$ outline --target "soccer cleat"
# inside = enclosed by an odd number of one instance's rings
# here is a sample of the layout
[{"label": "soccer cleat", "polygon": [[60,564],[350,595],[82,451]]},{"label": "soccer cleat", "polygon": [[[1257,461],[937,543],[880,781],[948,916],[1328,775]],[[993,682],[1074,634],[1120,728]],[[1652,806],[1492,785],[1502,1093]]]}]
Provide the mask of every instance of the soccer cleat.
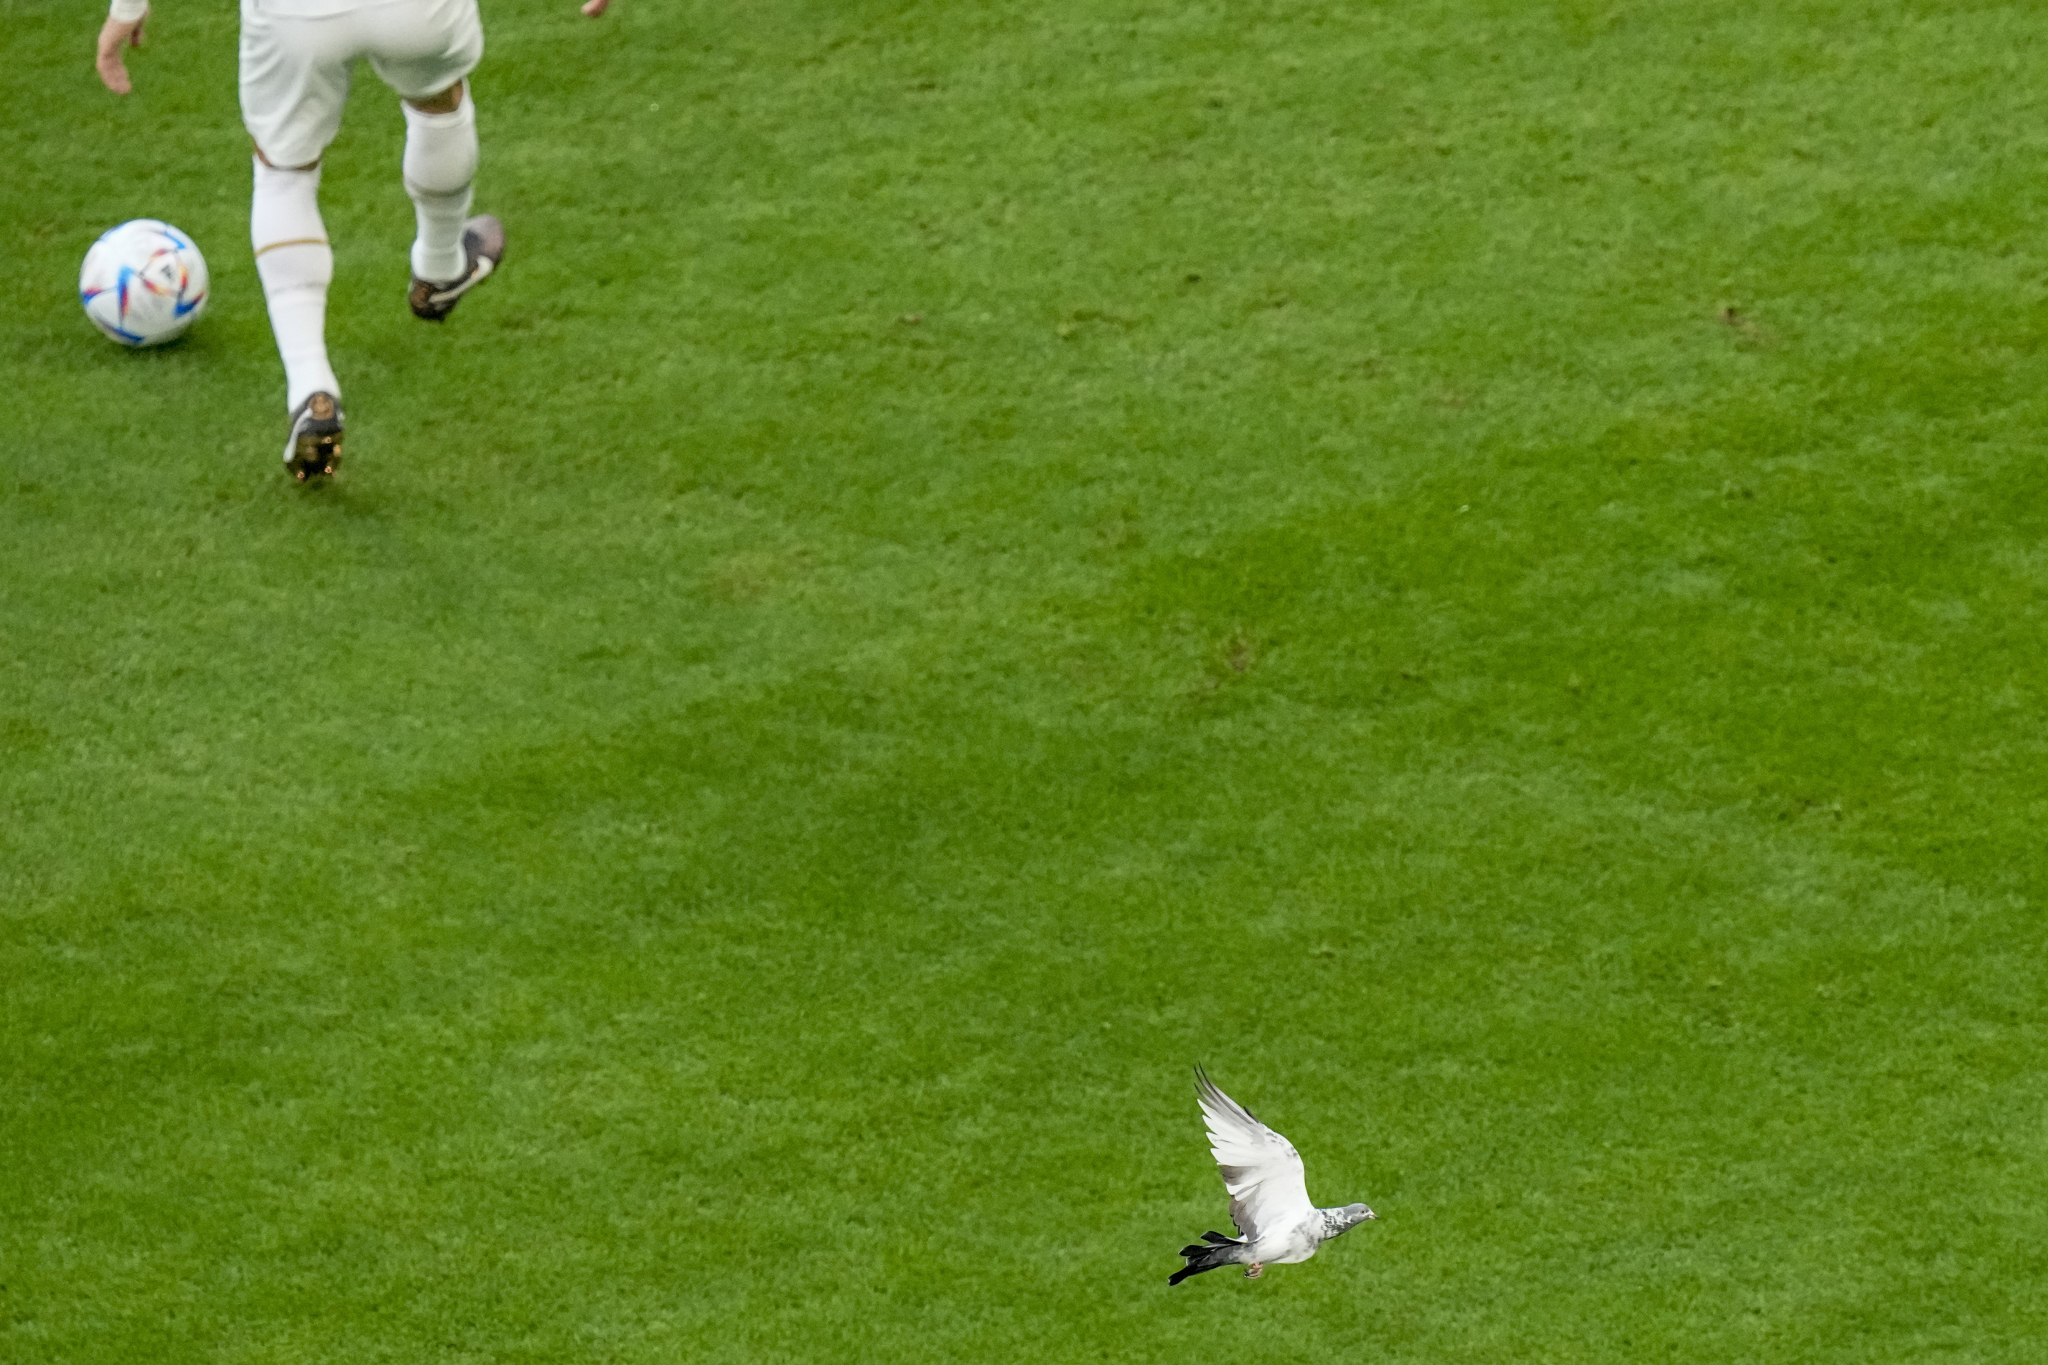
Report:
[{"label": "soccer cleat", "polygon": [[423,320],[442,322],[468,291],[487,278],[498,268],[505,254],[506,238],[502,223],[493,215],[479,215],[465,221],[462,239],[466,260],[465,274],[453,281],[439,284],[414,276],[409,294],[409,304],[414,314]]},{"label": "soccer cleat", "polygon": [[292,414],[292,423],[283,459],[287,470],[299,483],[322,479],[334,475],[341,457],[343,438],[343,416],[335,396],[324,391],[317,391],[304,400]]}]

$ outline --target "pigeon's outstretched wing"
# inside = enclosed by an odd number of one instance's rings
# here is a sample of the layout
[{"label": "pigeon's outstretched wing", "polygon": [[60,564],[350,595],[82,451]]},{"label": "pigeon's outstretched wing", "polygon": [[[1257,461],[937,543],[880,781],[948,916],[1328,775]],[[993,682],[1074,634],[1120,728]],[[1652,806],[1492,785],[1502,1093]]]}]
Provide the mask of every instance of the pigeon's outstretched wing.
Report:
[{"label": "pigeon's outstretched wing", "polygon": [[1262,1234],[1297,1226],[1316,1213],[1306,1191],[1303,1162],[1294,1148],[1283,1136],[1266,1126],[1214,1085],[1199,1066],[1196,1070],[1198,1096],[1212,1150],[1230,1198],[1230,1214],[1243,1238],[1255,1242]]}]

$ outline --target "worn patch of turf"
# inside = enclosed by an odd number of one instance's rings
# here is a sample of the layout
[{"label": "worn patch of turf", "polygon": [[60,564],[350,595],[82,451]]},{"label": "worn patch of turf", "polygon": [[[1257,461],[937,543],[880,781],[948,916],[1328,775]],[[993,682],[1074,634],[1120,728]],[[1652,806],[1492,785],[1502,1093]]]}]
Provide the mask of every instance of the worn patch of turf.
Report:
[{"label": "worn patch of turf", "polygon": [[[345,477],[310,495],[279,475],[281,387],[245,242],[246,151],[235,113],[232,14],[165,2],[127,102],[93,84],[90,12],[0,0],[0,249],[13,285],[0,338],[0,1360],[222,1362],[1191,1360],[2021,1362],[2048,1331],[2048,1099],[2040,843],[2048,607],[2043,44],[2024,6],[1909,4],[640,4],[588,25],[565,0],[490,3],[481,199],[513,232],[508,270],[439,329],[406,314],[399,116],[366,71],[325,177],[339,266],[331,335],[352,421]],[[1316,1197],[1382,1213],[1307,1265],[1165,1287],[1178,1245],[1226,1218],[1187,1084],[1195,1059],[1302,1148]],[[218,294],[192,337],[161,354],[121,354],[78,316],[70,281],[99,230],[143,213],[178,222],[208,250]]]}]

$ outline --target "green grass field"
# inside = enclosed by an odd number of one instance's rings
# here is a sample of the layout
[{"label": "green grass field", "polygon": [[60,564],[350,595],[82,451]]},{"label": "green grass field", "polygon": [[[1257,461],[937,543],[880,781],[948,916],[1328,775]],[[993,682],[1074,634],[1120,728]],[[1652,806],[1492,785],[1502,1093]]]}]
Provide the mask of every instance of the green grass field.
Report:
[{"label": "green grass field", "polygon": [[[2048,725],[2048,40],[2031,5],[1589,1],[619,4],[598,24],[562,0],[486,0],[481,199],[513,232],[507,271],[438,330],[409,317],[397,104],[364,72],[322,198],[339,257],[330,334],[352,421],[344,476],[314,493],[281,476],[282,384],[248,251],[232,6],[163,0],[126,102],[92,77],[93,4],[0,0],[0,254],[9,282],[0,366],[0,1362],[779,1362],[2033,1362],[2048,1339]],[[1195,1060],[1301,1148],[1318,1202],[1372,1201],[1382,1220],[1253,1285],[1225,1272],[1167,1289],[1179,1245],[1227,1219],[1188,1080]],[[104,227],[143,214],[179,223],[210,253],[216,297],[190,339],[159,354],[121,353],[79,315],[77,261]]]}]

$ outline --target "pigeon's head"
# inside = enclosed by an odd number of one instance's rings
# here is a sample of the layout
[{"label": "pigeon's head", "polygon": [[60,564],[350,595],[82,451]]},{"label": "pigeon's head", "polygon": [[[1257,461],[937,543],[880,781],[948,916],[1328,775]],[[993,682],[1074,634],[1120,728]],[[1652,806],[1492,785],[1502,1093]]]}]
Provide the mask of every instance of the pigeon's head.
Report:
[{"label": "pigeon's head", "polygon": [[1338,1210],[1338,1221],[1337,1236],[1364,1221],[1375,1220],[1377,1216],[1369,1206],[1363,1203],[1352,1203]]}]

